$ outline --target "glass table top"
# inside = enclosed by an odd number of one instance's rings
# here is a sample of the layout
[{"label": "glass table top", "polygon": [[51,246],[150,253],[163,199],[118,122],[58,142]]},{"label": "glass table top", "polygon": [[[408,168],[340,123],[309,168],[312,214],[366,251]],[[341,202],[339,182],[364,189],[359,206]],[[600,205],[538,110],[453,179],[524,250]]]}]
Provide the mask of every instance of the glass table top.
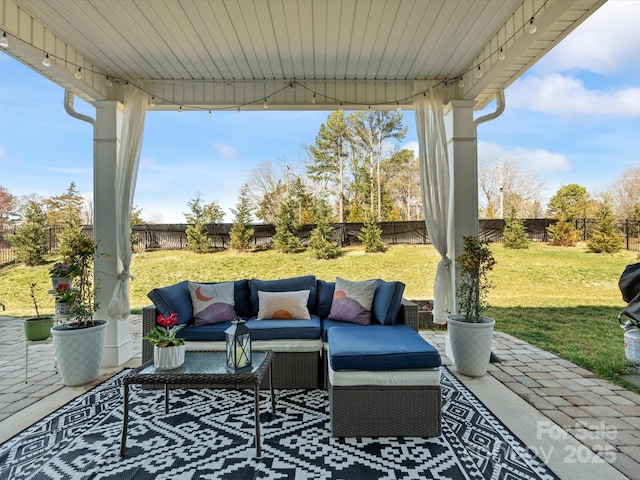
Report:
[{"label": "glass table top", "polygon": [[[232,374],[226,370],[226,353],[223,351],[187,351],[185,354],[185,361],[183,365],[177,368],[169,370],[158,370],[152,363],[136,372],[143,375],[150,374],[169,374],[173,375],[178,374],[194,374],[198,375],[207,374]],[[252,351],[252,367],[251,372],[255,372],[260,366],[267,356],[267,352],[261,351]],[[249,370],[238,373],[249,373]]]}]

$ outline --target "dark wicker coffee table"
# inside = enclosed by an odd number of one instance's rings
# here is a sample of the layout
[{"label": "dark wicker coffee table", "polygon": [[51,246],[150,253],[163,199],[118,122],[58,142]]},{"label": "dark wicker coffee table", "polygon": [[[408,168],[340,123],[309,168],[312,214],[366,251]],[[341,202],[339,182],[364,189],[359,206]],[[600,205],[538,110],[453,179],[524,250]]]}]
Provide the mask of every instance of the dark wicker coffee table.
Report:
[{"label": "dark wicker coffee table", "polygon": [[170,370],[156,370],[152,361],[147,362],[124,377],[124,409],[120,456],[125,456],[128,421],[129,397],[129,385],[136,384],[146,386],[164,386],[165,394],[165,413],[169,413],[169,388],[241,388],[254,387],[254,399],[256,447],[256,456],[261,457],[259,409],[259,388],[265,374],[269,371],[269,380],[272,414],[275,414],[275,400],[273,388],[271,364],[275,354],[270,351],[252,351],[252,361],[253,367],[250,372],[236,373],[227,372],[225,364],[226,352],[202,351],[186,352],[184,364],[180,367]]}]

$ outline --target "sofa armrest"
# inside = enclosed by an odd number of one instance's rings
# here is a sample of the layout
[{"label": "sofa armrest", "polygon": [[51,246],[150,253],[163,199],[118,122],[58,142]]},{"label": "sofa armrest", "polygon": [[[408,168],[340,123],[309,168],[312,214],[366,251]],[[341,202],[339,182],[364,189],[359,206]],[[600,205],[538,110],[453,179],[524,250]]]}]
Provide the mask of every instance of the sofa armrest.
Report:
[{"label": "sofa armrest", "polygon": [[398,314],[397,323],[405,324],[411,327],[413,330],[418,331],[419,329],[419,318],[418,313],[419,309],[417,304],[403,298],[401,302],[400,310]]},{"label": "sofa armrest", "polygon": [[143,308],[142,329],[142,363],[153,359],[153,347],[149,341],[143,338],[155,327],[158,313],[154,304]]}]

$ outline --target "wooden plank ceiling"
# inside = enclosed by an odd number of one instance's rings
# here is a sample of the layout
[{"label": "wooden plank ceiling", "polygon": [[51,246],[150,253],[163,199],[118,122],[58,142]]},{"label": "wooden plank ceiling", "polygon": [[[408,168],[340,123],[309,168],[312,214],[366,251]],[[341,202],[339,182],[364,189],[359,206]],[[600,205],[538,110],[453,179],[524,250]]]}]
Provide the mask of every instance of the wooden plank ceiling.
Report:
[{"label": "wooden plank ceiling", "polygon": [[[457,88],[451,96],[476,99],[479,107],[491,100],[497,90],[511,83],[556,43],[592,13],[604,0],[98,0],[0,0],[0,28],[8,33],[11,44],[7,52],[88,100],[118,97],[118,89],[106,87],[106,77],[113,81],[131,81],[145,88],[161,108],[175,108],[179,105],[262,107],[263,97],[277,108],[335,108],[338,102],[349,106],[410,104],[415,90],[414,81],[445,80],[458,84],[462,77],[466,86]],[[40,64],[43,54],[50,54],[55,68],[47,72]],[[533,36],[525,29],[533,16],[539,29]],[[84,70],[81,81],[72,77],[79,67]],[[511,54],[504,60],[498,60],[499,49]],[[476,68],[483,70],[483,78],[477,78]]]}]

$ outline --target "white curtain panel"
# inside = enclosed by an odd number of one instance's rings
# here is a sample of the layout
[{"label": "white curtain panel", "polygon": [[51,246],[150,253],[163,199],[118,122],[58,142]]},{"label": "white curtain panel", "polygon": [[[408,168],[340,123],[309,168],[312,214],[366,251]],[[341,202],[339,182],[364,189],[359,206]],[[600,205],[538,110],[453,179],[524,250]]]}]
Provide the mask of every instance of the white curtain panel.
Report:
[{"label": "white curtain panel", "polygon": [[129,83],[125,88],[123,121],[122,126],[120,147],[118,152],[116,170],[116,220],[118,244],[117,249],[117,264],[118,276],[116,286],[112,297],[107,309],[107,314],[110,320],[124,320],[130,315],[129,290],[129,282],[132,277],[129,270],[132,258],[130,232],[130,215],[135,189],[144,129],[147,100],[147,96],[144,92]]},{"label": "white curtain panel", "polygon": [[420,179],[423,209],[427,231],[434,246],[441,256],[436,271],[434,290],[434,302],[433,315],[435,323],[444,324],[448,313],[454,313],[453,301],[454,295],[450,270],[451,266],[448,249],[448,230],[452,222],[451,179],[446,139],[443,107],[444,101],[444,91],[438,87],[431,87],[427,93],[418,97],[414,104],[419,147]]}]

